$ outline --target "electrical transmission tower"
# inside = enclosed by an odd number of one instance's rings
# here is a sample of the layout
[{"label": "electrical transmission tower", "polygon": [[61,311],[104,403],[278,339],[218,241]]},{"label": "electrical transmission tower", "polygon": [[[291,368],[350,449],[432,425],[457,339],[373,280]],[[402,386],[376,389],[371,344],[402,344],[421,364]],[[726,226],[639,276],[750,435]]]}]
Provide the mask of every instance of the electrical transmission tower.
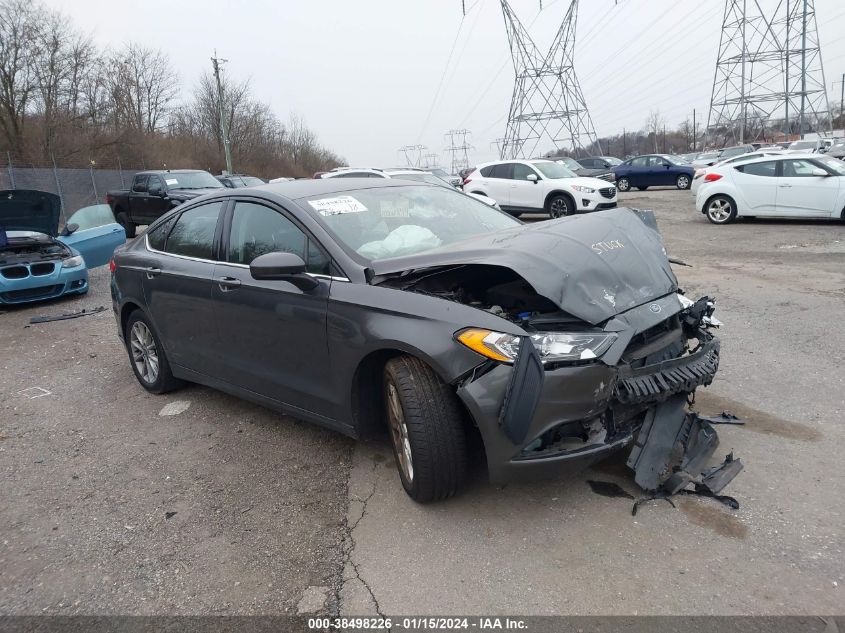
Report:
[{"label": "electrical transmission tower", "polygon": [[429,153],[422,156],[423,164],[423,169],[434,168],[439,167],[439,155],[435,153]]},{"label": "electrical transmission tower", "polygon": [[710,142],[743,144],[777,130],[787,136],[792,133],[819,132],[830,129],[831,119],[817,31],[814,0],[777,0],[775,9],[760,7],[766,0],[726,0],[725,10],[707,127],[707,138]]},{"label": "electrical transmission tower", "polygon": [[418,144],[416,145],[408,145],[400,147],[398,151],[404,155],[406,162],[409,167],[420,167],[423,156],[423,152],[428,149],[427,146]]},{"label": "electrical transmission tower", "polygon": [[451,129],[444,135],[449,141],[449,145],[445,150],[451,154],[451,174],[458,174],[460,171],[469,167],[468,152],[474,147],[467,142],[470,135],[470,131],[465,129]]},{"label": "electrical transmission tower", "polygon": [[594,146],[598,154],[602,152],[574,69],[574,52],[578,4],[578,0],[572,0],[564,19],[548,52],[543,56],[511,8],[507,0],[500,0],[508,36],[516,77],[505,137],[500,147],[500,158],[529,158],[554,149],[565,148],[576,152]]}]

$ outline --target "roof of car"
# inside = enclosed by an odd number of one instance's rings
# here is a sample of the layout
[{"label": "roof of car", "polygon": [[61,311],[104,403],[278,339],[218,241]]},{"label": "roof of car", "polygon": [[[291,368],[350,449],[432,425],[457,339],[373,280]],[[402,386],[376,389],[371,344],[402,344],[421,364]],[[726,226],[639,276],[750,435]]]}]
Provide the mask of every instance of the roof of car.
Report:
[{"label": "roof of car", "polygon": [[141,171],[136,173],[136,175],[148,175],[157,174],[157,175],[170,173],[174,174],[189,173],[209,173],[204,170],[198,169],[174,169],[170,170],[147,170]]}]

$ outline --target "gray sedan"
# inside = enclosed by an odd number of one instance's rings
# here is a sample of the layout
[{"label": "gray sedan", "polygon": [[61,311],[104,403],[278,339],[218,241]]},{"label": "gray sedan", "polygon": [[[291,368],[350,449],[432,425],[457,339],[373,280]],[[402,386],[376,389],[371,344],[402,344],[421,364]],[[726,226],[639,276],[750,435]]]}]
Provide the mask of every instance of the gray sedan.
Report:
[{"label": "gray sedan", "polygon": [[680,292],[651,213],[620,209],[529,225],[449,188],[384,179],[327,179],[290,182],[210,194],[184,204],[152,224],[144,235],[116,252],[112,265],[112,304],[131,368],[142,387],[153,394],[171,391],[187,381],[204,384],[358,438],[389,432],[402,485],[411,497],[424,503],[453,495],[465,480],[471,434],[480,434],[491,479],[498,482],[546,476],[586,464],[637,441],[629,463],[643,489],[673,493],[691,482],[717,493],[740,469],[739,459],[705,471],[704,465],[719,443],[709,424],[686,410],[691,393],[712,381],[718,367],[719,341],[708,329],[714,322],[712,300],[689,301]]}]

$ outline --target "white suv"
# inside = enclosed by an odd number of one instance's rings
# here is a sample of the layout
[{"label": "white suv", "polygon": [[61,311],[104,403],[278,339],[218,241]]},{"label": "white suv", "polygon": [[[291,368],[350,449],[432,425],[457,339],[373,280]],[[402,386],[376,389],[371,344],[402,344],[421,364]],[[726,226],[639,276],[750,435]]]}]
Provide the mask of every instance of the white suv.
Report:
[{"label": "white suv", "polygon": [[553,218],[571,215],[577,212],[588,212],[617,207],[617,189],[606,181],[594,178],[580,177],[564,166],[556,162],[547,160],[511,160],[481,164],[464,179],[463,188],[465,192],[486,195],[497,201],[503,210],[517,217],[523,213],[546,212]]}]

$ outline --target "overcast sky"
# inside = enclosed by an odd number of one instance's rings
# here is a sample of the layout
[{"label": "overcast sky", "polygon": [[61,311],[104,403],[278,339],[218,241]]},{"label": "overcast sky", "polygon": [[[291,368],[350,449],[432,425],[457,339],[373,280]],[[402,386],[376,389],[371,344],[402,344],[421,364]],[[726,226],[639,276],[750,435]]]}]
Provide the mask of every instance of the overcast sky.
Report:
[{"label": "overcast sky", "polygon": [[[209,69],[213,49],[229,60],[225,70],[237,79],[250,78],[255,95],[268,102],[283,121],[292,110],[302,115],[324,144],[355,165],[389,166],[400,163],[399,146],[422,143],[446,160],[444,132],[452,127],[472,130],[471,163],[496,157],[490,142],[503,135],[513,84],[513,71],[499,0],[465,0],[470,12],[462,18],[460,0],[143,0],[48,0],[48,4],[65,12],[103,46],[119,46],[129,38],[166,51],[179,72],[186,96],[202,71]],[[699,118],[707,116],[725,0],[618,0],[581,0],[575,62],[578,76],[598,134],[603,135],[642,128],[650,109],[659,107],[671,127],[682,122],[696,107]],[[815,0],[827,83],[832,100],[839,100],[839,85],[831,86],[845,74],[845,1]],[[541,14],[538,0],[511,0],[511,5],[541,50],[547,50],[571,0],[544,0]],[[759,0],[763,6],[774,6],[776,0]]]}]

